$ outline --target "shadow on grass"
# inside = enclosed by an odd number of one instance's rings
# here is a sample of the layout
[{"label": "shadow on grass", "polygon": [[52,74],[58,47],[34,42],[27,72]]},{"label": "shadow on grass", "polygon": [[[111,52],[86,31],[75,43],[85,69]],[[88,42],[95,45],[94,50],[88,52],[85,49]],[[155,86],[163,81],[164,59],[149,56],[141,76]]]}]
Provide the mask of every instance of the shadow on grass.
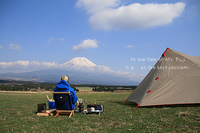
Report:
[{"label": "shadow on grass", "polygon": [[122,105],[123,101],[110,101],[111,103],[115,103],[121,105],[133,108],[137,106],[137,104],[132,102],[127,102],[127,101],[123,104]]},{"label": "shadow on grass", "polygon": [[172,108],[185,107],[199,107],[200,105],[200,104],[174,104],[172,105],[163,105],[149,106],[143,106],[138,108]]},{"label": "shadow on grass", "polygon": [[[165,107],[170,108],[185,107],[200,107],[200,106],[199,102],[198,104],[180,104],[166,105],[162,105],[148,106],[144,106],[138,108],[167,108]],[[111,101],[109,102],[115,103],[121,105],[127,106],[133,108],[137,107],[137,104],[132,102],[125,101],[123,105],[122,103],[124,102],[122,101]]]}]

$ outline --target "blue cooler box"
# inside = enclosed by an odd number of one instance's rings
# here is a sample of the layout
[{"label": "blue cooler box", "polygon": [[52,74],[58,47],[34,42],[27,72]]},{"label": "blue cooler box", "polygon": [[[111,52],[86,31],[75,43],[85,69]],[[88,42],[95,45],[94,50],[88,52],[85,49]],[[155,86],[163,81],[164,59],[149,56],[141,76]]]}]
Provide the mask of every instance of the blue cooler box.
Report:
[{"label": "blue cooler box", "polygon": [[50,101],[48,100],[49,109],[56,109],[55,102]]}]

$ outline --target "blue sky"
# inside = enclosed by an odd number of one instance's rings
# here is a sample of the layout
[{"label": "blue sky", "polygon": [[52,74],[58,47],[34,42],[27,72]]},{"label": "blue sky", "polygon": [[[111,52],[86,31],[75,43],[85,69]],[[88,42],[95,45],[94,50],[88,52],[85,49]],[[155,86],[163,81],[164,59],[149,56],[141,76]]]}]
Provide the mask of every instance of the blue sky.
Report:
[{"label": "blue sky", "polygon": [[50,66],[60,65],[75,57],[85,57],[97,65],[109,67],[112,71],[129,72],[138,75],[146,75],[160,57],[167,47],[183,53],[195,56],[200,56],[200,0],[143,0],[142,2],[139,0],[84,0],[57,0],[0,0],[0,72],[17,72],[37,70],[52,67]]}]

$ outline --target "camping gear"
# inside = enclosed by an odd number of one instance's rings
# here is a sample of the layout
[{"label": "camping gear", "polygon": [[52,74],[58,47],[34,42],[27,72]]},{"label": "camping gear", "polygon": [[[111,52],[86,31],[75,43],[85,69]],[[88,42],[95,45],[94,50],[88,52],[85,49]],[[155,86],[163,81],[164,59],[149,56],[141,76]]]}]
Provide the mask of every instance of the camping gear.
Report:
[{"label": "camping gear", "polygon": [[80,113],[84,111],[85,105],[85,100],[80,98],[79,98],[76,104],[75,105],[75,112],[79,112]]},{"label": "camping gear", "polygon": [[53,99],[49,99],[48,95],[46,95],[48,101],[49,109],[56,109],[55,102]]},{"label": "camping gear", "polygon": [[139,85],[128,97],[123,103],[126,101],[137,103],[137,107],[144,106],[170,105],[179,104],[193,104],[200,103],[200,57],[192,56],[181,53],[172,49],[167,48],[153,68],[151,70]]},{"label": "camping gear", "polygon": [[69,118],[73,115],[74,117],[74,110],[72,104],[72,97],[70,95],[70,91],[68,92],[52,92],[54,96],[56,108],[57,115],[56,113],[55,117],[56,117],[60,114],[62,113],[63,114],[69,114]]},{"label": "camping gear", "polygon": [[42,111],[42,113],[38,113],[35,115],[40,116],[46,116],[53,115],[56,110],[57,109],[48,109],[50,110]]},{"label": "camping gear", "polygon": [[100,116],[100,113],[104,112],[104,106],[102,105],[93,104],[91,105],[87,105],[87,110],[84,110],[83,114],[84,112],[84,114],[91,113],[98,113]]},{"label": "camping gear", "polygon": [[104,110],[104,109],[103,105],[91,104],[93,105],[87,105],[87,109],[90,108],[88,109],[94,108],[96,110]]},{"label": "camping gear", "polygon": [[84,110],[84,103],[79,103],[78,108],[79,106],[79,112],[83,112]]},{"label": "camping gear", "polygon": [[40,116],[49,116],[49,114],[47,113],[38,113],[35,115]]},{"label": "camping gear", "polygon": [[38,113],[41,113],[43,110],[43,112],[46,111],[46,103],[42,103],[38,104]]}]

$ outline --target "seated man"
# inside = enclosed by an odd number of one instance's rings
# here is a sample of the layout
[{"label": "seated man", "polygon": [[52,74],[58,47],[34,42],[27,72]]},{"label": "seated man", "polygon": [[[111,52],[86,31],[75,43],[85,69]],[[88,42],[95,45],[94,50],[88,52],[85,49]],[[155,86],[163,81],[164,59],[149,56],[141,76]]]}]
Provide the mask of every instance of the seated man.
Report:
[{"label": "seated man", "polygon": [[73,88],[70,87],[69,81],[69,77],[67,76],[63,76],[62,75],[61,80],[58,84],[57,82],[56,88],[54,88],[54,92],[66,92],[70,91],[70,96],[72,99],[72,108],[74,109],[75,108],[75,104],[76,104],[78,99],[75,92]]}]

